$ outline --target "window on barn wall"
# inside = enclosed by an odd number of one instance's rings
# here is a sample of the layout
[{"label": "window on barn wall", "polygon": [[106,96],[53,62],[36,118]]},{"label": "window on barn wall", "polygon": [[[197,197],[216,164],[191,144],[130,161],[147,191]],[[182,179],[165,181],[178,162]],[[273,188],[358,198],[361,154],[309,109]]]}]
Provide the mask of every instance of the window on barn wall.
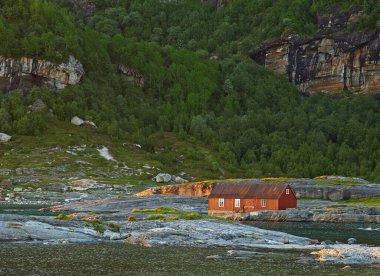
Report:
[{"label": "window on barn wall", "polygon": [[219,207],[224,207],[224,198],[220,198],[219,201]]},{"label": "window on barn wall", "polygon": [[286,194],[289,195],[290,194],[290,190],[288,189],[286,189]]},{"label": "window on barn wall", "polygon": [[240,207],[240,199],[235,199],[235,207]]},{"label": "window on barn wall", "polygon": [[267,200],[263,199],[261,201],[261,207],[266,207],[266,201]]}]

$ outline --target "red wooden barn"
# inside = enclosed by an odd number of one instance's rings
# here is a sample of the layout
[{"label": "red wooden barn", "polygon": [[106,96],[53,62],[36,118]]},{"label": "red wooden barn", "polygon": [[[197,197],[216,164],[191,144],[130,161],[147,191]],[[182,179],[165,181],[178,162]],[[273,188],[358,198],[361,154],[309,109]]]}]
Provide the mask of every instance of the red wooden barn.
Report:
[{"label": "red wooden barn", "polygon": [[252,183],[248,184],[230,184],[226,183],[217,185],[212,190],[208,200],[208,209],[209,215],[222,215],[234,212],[250,212],[266,210],[284,210],[288,208],[297,208],[297,198],[289,185],[285,184],[272,184],[262,183],[256,184]]}]

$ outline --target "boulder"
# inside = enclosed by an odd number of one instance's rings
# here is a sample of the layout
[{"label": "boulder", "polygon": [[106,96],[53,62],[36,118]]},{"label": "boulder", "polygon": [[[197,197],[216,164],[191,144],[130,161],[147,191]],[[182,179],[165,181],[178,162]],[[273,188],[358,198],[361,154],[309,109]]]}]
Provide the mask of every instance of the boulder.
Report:
[{"label": "boulder", "polygon": [[170,174],[165,173],[161,173],[157,175],[152,179],[152,180],[158,183],[165,183],[170,182],[172,177],[171,176]]},{"label": "boulder", "polygon": [[12,190],[15,192],[21,192],[24,190],[22,188],[18,187],[17,187]]},{"label": "boulder", "polygon": [[98,128],[97,127],[95,123],[91,121],[85,120],[82,119],[77,116],[75,116],[71,119],[71,123],[78,126],[87,125],[88,125],[94,128]]},{"label": "boulder", "polygon": [[84,124],[88,125],[94,128],[97,128],[96,124],[94,122],[90,121],[84,121]]},{"label": "boulder", "polygon": [[287,235],[282,237],[282,242],[285,244],[289,244],[289,238]]},{"label": "boulder", "polygon": [[71,123],[75,125],[80,126],[84,124],[84,120],[78,117],[79,116],[75,116],[71,119]]},{"label": "boulder", "polygon": [[7,142],[11,140],[12,136],[10,136],[4,133],[0,133],[0,142]]},{"label": "boulder", "polygon": [[357,242],[358,241],[354,238],[350,238],[347,240],[348,244],[356,244]]},{"label": "boulder", "polygon": [[183,183],[187,183],[189,181],[185,179],[181,178],[183,177],[176,176],[172,176],[175,178],[173,179],[174,181],[175,182],[179,184]]}]

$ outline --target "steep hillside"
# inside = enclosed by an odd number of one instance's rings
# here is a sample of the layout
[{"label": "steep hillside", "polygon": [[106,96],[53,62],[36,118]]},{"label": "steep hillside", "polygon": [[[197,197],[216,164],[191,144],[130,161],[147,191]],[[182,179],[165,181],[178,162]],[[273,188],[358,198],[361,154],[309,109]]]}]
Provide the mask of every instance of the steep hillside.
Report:
[{"label": "steep hillside", "polygon": [[[67,124],[75,115],[94,122],[99,128],[94,136],[105,135],[114,143],[121,144],[125,141],[141,144],[144,154],[156,156],[168,168],[177,166],[176,157],[157,151],[163,139],[169,144],[193,148],[191,156],[196,159],[193,176],[206,177],[225,177],[229,173],[244,177],[278,176],[309,177],[334,174],[361,177],[371,180],[380,180],[380,115],[376,58],[368,58],[378,46],[369,35],[359,39],[357,33],[370,34],[378,27],[379,1],[269,0],[200,1],[196,0],[170,1],[148,0],[114,1],[105,0],[87,1],[55,0],[3,0],[0,5],[0,56],[2,56],[0,86],[4,93],[0,93],[0,131],[13,136],[14,141],[27,141],[26,137],[40,137],[43,142],[56,122]],[[305,79],[299,84],[307,90],[327,90],[311,80],[311,75],[323,80],[335,89],[334,95],[317,93],[308,97],[301,96],[296,86],[283,76],[269,72],[250,58],[253,49],[261,49],[259,63],[267,63],[262,58],[270,48],[261,45],[295,33],[306,38],[296,45],[307,52],[297,51],[294,70],[286,63],[277,65],[281,72],[291,71],[292,80]],[[341,32],[352,32],[344,38],[358,38],[352,43],[360,53],[353,56],[367,58],[361,68],[354,59],[352,70],[348,71],[350,55],[331,45],[339,38],[333,37],[327,41],[318,20],[327,24],[325,19],[332,7],[341,15],[352,9],[364,12],[349,25],[339,26]],[[324,63],[313,47],[324,44],[339,65]],[[360,89],[366,87],[373,93],[356,96],[344,91],[345,85]],[[72,55],[76,59],[79,70],[66,70],[64,66]],[[287,47],[294,44],[294,40],[281,40]],[[342,55],[348,66],[341,65],[339,59]],[[318,61],[309,60],[309,55],[318,57]],[[4,155],[0,158],[6,163],[9,157]],[[368,40],[368,54],[363,44]],[[329,72],[335,70],[333,77],[329,78]]]}]

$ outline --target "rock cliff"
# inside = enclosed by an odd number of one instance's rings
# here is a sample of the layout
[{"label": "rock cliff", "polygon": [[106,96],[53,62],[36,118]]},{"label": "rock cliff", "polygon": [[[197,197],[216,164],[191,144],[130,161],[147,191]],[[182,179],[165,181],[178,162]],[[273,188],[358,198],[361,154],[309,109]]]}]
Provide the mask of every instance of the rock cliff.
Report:
[{"label": "rock cliff", "polygon": [[357,22],[363,13],[358,7],[342,13],[336,6],[328,15],[317,15],[320,31],[310,38],[306,38],[296,35],[289,35],[275,41],[264,44],[250,53],[250,57],[259,64],[276,73],[287,74],[289,81],[295,83],[301,93],[310,93],[318,91],[329,92],[351,91],[357,93],[373,93],[380,92],[380,28],[370,31],[351,33],[346,32],[345,28],[351,23]]},{"label": "rock cliff", "polygon": [[7,91],[15,89],[20,89],[24,91],[28,91],[35,85],[41,86],[45,85],[54,91],[58,91],[69,85],[73,85],[78,84],[84,75],[84,70],[82,64],[71,55],[67,63],[57,64],[44,60],[40,60],[26,57],[23,57],[18,59],[8,58],[0,56],[0,90]]}]

